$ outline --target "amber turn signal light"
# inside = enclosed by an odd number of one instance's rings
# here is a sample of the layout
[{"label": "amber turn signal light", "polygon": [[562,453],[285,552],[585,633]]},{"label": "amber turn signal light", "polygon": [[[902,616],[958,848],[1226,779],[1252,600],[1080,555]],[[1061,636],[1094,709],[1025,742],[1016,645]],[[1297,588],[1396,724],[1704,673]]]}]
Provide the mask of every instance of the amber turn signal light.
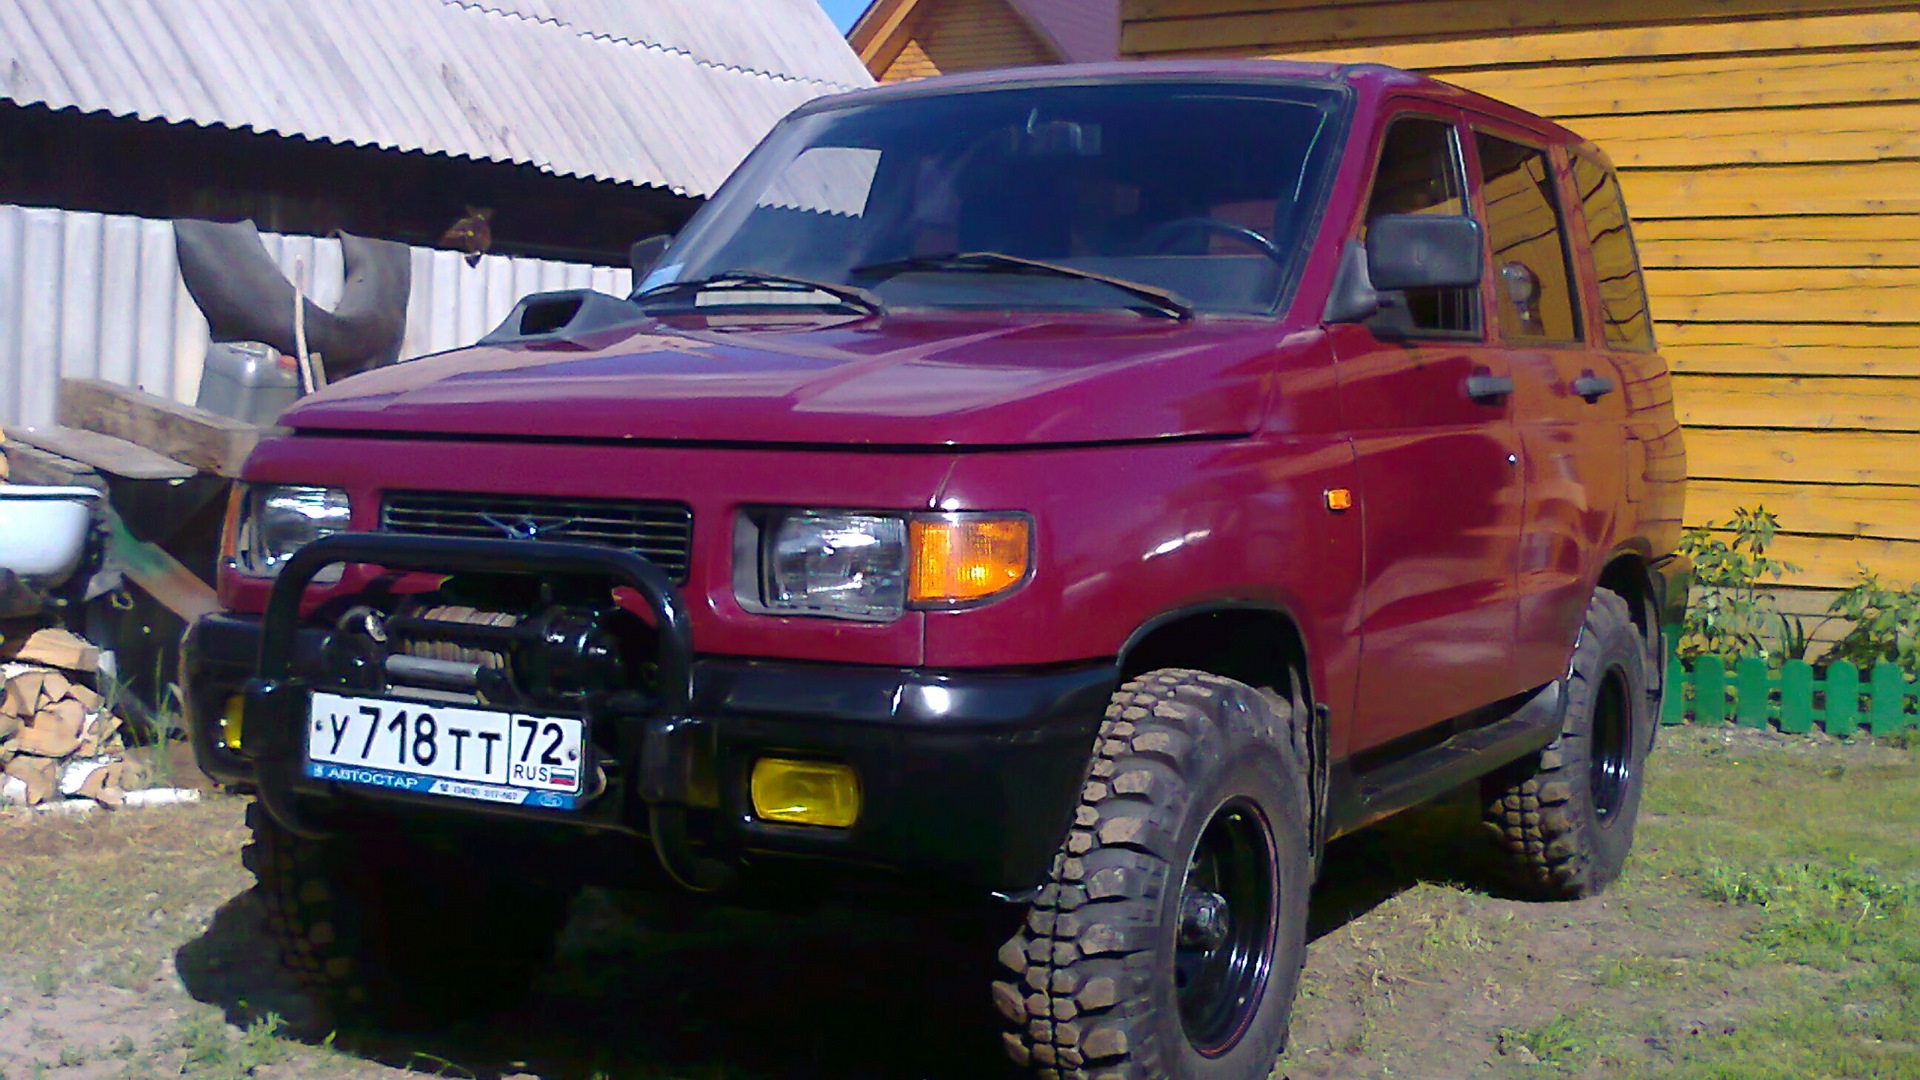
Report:
[{"label": "amber turn signal light", "polygon": [[755,816],[761,820],[779,823],[839,828],[848,828],[858,820],[861,798],[857,775],[849,765],[828,762],[762,758],[754,763],[750,780],[750,793]]},{"label": "amber turn signal light", "polygon": [[940,606],[968,604],[986,600],[1019,586],[1026,578],[1031,561],[1032,533],[1030,521],[1025,515],[959,513],[915,518],[909,522],[910,558],[908,599],[911,604]]}]

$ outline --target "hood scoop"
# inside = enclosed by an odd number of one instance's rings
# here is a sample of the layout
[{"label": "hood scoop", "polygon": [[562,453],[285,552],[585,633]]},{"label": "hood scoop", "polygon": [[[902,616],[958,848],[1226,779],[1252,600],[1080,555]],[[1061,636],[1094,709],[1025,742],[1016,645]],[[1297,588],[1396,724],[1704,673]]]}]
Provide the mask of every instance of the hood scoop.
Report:
[{"label": "hood scoop", "polygon": [[501,324],[478,341],[479,345],[544,344],[584,349],[602,347],[606,343],[601,337],[606,331],[636,327],[647,320],[645,312],[630,300],[589,289],[575,289],[532,294],[521,299]]}]

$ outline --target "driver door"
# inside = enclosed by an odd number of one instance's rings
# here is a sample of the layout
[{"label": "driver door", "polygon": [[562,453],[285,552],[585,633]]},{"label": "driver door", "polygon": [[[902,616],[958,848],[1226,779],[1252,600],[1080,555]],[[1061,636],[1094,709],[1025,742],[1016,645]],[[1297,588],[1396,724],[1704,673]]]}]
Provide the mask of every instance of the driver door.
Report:
[{"label": "driver door", "polygon": [[[1514,422],[1512,374],[1503,355],[1488,346],[1482,288],[1431,290],[1428,295],[1388,294],[1386,309],[1365,324],[1332,327],[1343,408],[1358,460],[1364,553],[1360,678],[1350,752],[1364,751],[1416,733],[1518,692],[1513,680],[1517,546],[1524,505],[1521,441]],[[1469,214],[1468,181],[1457,113],[1410,106],[1388,124],[1378,146],[1375,182],[1356,235],[1364,238],[1367,220],[1388,213]]]}]

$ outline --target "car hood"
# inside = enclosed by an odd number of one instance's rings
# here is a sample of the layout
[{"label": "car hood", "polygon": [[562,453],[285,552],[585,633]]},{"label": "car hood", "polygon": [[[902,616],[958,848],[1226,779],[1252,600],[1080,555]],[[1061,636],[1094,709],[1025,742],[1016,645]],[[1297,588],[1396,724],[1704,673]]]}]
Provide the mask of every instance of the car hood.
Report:
[{"label": "car hood", "polygon": [[607,332],[591,340],[482,346],[424,357],[343,380],[296,404],[280,421],[294,429],[559,439],[899,445],[1006,445],[1063,444],[1252,432],[1259,424],[1274,364],[1272,325],[1244,319],[1144,320],[1132,315],[1008,319],[1002,315],[788,321],[675,318]]}]

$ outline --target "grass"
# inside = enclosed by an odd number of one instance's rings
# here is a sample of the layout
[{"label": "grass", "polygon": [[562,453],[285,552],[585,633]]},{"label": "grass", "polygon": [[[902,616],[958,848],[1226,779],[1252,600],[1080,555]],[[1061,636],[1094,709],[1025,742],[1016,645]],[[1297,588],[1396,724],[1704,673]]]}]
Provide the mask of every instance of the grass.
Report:
[{"label": "grass", "polygon": [[[1663,731],[1629,869],[1603,897],[1569,904],[1530,904],[1501,895],[1468,798],[1419,811],[1335,844],[1314,908],[1314,938],[1289,1052],[1274,1075],[1292,1080],[1619,1077],[1683,1080],[1920,1076],[1920,771],[1912,749],[1724,729]],[[696,915],[648,930],[628,917],[649,910],[601,900],[582,905],[561,957],[528,1010],[494,1023],[429,1035],[355,1035],[318,1045],[287,1040],[275,1015],[190,1003],[156,977],[206,941],[208,917],[250,883],[237,864],[239,802],[216,798],[202,805],[71,820],[0,818],[9,874],[0,879],[0,974],[0,1038],[28,1045],[31,1056],[4,1063],[12,1076],[235,1079],[278,1069],[317,1080],[531,1072],[566,1080],[618,1077],[748,1080],[840,1075],[991,1080],[997,1049],[958,932],[903,929],[867,916]],[[58,1022],[67,1002],[96,999],[145,1007],[143,1026],[80,1034]],[[263,944],[230,938],[219,955],[258,964]]]},{"label": "grass", "polygon": [[1389,823],[1372,836],[1351,838],[1334,858],[1376,878],[1392,865],[1409,884],[1325,935],[1313,948],[1291,1049],[1276,1077],[1626,1076],[1673,1080],[1792,1077],[1920,1077],[1920,827],[1920,770],[1908,748],[1718,729],[1663,732],[1629,870],[1602,898],[1571,904],[1528,904],[1502,898],[1470,846],[1448,840],[1472,829],[1473,808],[1465,799]]}]

